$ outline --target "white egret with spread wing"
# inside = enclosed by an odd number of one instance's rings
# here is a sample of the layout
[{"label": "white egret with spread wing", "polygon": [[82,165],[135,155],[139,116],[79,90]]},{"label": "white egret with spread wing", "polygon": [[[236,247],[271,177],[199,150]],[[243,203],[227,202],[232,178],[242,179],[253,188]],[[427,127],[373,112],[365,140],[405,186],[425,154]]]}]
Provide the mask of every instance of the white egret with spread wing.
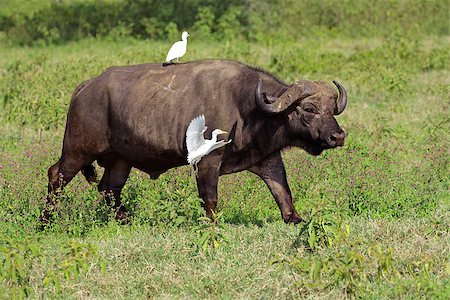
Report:
[{"label": "white egret with spread wing", "polygon": [[217,137],[219,134],[223,134],[228,133],[220,129],[216,129],[212,132],[212,136],[211,140],[205,139],[203,135],[207,129],[204,115],[201,115],[194,118],[190,123],[186,131],[186,143],[188,152],[187,161],[196,171],[197,165],[203,157],[207,155],[214,150],[224,146],[232,141],[231,139],[225,142],[224,140],[217,141]]},{"label": "white egret with spread wing", "polygon": [[180,41],[175,42],[170,49],[167,55],[166,59],[166,63],[170,64],[172,60],[176,59],[178,63],[178,59],[182,57],[186,52],[187,48],[187,37],[189,36],[188,32],[184,31],[182,34],[182,40]]}]

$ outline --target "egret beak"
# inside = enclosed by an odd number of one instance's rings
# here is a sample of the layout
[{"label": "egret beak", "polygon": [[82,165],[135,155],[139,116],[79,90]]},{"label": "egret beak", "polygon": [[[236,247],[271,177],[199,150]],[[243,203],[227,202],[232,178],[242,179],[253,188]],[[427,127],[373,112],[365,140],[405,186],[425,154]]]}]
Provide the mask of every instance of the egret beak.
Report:
[{"label": "egret beak", "polygon": [[220,130],[219,134],[227,134],[228,132]]}]

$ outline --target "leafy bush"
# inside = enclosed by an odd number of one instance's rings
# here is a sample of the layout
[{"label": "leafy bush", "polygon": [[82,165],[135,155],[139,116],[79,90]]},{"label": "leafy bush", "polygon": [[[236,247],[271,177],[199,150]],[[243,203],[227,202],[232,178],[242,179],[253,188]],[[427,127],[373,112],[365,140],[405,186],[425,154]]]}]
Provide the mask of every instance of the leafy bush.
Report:
[{"label": "leafy bush", "polygon": [[315,250],[324,247],[332,247],[334,243],[346,238],[350,233],[350,228],[344,219],[345,209],[334,203],[334,204],[319,205],[311,209],[309,217],[306,219],[305,223],[300,230],[299,236],[295,244],[302,244],[307,246],[311,250]]},{"label": "leafy bush", "polygon": [[197,251],[207,252],[210,247],[214,250],[217,250],[223,242],[227,242],[228,240],[226,236],[224,226],[223,228],[221,217],[222,219],[223,212],[217,213],[213,212],[211,218],[205,217],[201,217],[197,220],[201,222],[194,230],[197,234],[199,238],[195,241],[194,245]]},{"label": "leafy bush", "polygon": [[372,288],[378,288],[372,284],[377,281],[379,286],[388,286],[393,290],[396,297],[401,297],[408,289],[409,295],[444,298],[446,293],[442,286],[435,284],[435,279],[439,272],[434,266],[434,261],[429,259],[419,259],[402,261],[394,255],[392,248],[384,248],[374,241],[370,247],[365,248],[362,242],[346,237],[333,245],[334,251],[321,251],[305,253],[298,252],[290,256],[277,256],[271,263],[291,271],[296,278],[295,285],[301,295],[307,296],[319,290],[328,290],[337,289],[347,295],[354,297],[365,297],[376,293]]},{"label": "leafy bush", "polygon": [[29,284],[30,280],[29,273],[31,266],[32,260],[40,255],[40,250],[38,245],[29,241],[0,240],[0,295],[5,299],[10,297],[21,299],[27,297],[30,292],[30,288]]},{"label": "leafy bush", "polygon": [[200,38],[205,38],[209,39],[211,36],[214,25],[215,19],[215,17],[211,8],[209,7],[203,7],[201,8],[200,8],[196,17],[196,20],[192,27],[193,35]]},{"label": "leafy bush", "polygon": [[154,218],[150,221],[156,225],[174,226],[176,227],[183,226],[192,225],[196,224],[197,219],[204,214],[203,208],[201,206],[201,201],[196,195],[186,191],[186,190],[167,191],[165,193],[161,193],[161,197],[154,202],[154,210],[153,214]]},{"label": "leafy bush", "polygon": [[192,183],[188,183],[189,178],[182,178],[168,182],[161,179],[155,182],[156,187],[150,186],[146,188],[142,188],[142,181],[130,182],[124,191],[123,195],[124,203],[128,207],[135,222],[151,224],[153,226],[188,227],[194,226],[198,224],[197,219],[204,215],[204,210],[201,206],[202,200],[198,197],[196,192]]},{"label": "leafy bush", "polygon": [[[208,38],[211,32],[218,38],[232,39],[240,35],[261,41],[274,38],[293,40],[303,36],[314,36],[323,32],[351,36],[368,36],[377,35],[382,36],[387,32],[399,31],[426,34],[448,35],[447,17],[447,5],[445,0],[434,0],[423,2],[411,0],[393,2],[389,0],[378,1],[374,3],[367,1],[360,1],[352,3],[334,0],[320,1],[284,1],[280,4],[266,0],[262,1],[248,0],[244,1],[170,0],[162,2],[151,0],[125,0],[111,1],[52,1],[34,8],[22,4],[25,11],[12,14],[7,9],[4,13],[0,9],[0,31],[6,32],[10,40],[19,44],[43,44],[57,43],[92,36],[105,36],[113,32],[121,31],[125,34],[136,37],[169,38],[168,32],[164,30],[171,21],[181,30],[192,29],[202,38]],[[420,27],[415,20],[421,19]]]},{"label": "leafy bush", "polygon": [[243,32],[242,27],[242,22],[240,19],[243,14],[243,7],[230,7],[220,18],[218,21],[217,30],[217,35],[223,39],[221,40],[233,40],[241,36]]},{"label": "leafy bush", "polygon": [[62,250],[63,254],[62,258],[45,256],[43,246],[36,241],[29,239],[23,240],[0,240],[0,295],[2,298],[23,299],[29,296],[33,292],[32,279],[37,274],[44,273],[38,289],[43,299],[47,293],[57,295],[60,291],[61,287],[61,283],[64,279],[68,282],[77,281],[88,272],[89,267],[97,265],[104,271],[105,265],[103,261],[97,253],[97,248],[90,243],[84,244],[74,240],[69,242],[64,245]]}]

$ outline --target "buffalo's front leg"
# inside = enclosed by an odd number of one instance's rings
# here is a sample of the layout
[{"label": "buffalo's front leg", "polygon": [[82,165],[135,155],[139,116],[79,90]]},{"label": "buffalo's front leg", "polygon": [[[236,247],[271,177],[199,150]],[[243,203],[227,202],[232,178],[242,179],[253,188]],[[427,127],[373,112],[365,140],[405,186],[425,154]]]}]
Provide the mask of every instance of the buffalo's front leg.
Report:
[{"label": "buffalo's front leg", "polygon": [[207,217],[211,218],[212,214],[212,211],[215,211],[217,204],[217,190],[219,174],[219,166],[213,163],[209,164],[205,162],[205,164],[200,164],[197,173],[197,184],[199,195],[204,201],[203,206],[206,212]]},{"label": "buffalo's front leg", "polygon": [[292,223],[296,224],[304,220],[296,212],[293,204],[291,192],[288,185],[284,165],[280,154],[279,152],[253,166],[249,170],[264,180],[270,190],[278,205],[285,223]]}]

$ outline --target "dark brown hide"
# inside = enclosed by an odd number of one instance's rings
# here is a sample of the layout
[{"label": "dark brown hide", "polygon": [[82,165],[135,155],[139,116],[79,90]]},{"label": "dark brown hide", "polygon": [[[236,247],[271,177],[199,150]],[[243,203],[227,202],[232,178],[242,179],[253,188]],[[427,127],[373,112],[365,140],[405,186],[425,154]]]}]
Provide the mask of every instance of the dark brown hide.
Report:
[{"label": "dark brown hide", "polygon": [[[298,146],[315,155],[320,154],[323,150],[343,145],[345,135],[332,115],[344,109],[347,101],[345,90],[339,83],[340,96],[330,85],[323,82],[300,81],[288,86],[268,73],[237,62],[216,60],[169,65],[165,67],[160,64],[148,64],[110,68],[97,77],[83,83],[74,92],[68,114],[61,159],[49,169],[48,206],[43,215],[43,220],[47,221],[55,204],[53,195],[81,170],[88,180],[96,181],[95,172],[91,165],[95,160],[106,169],[99,185],[99,189],[116,209],[119,218],[127,214],[120,202],[120,194],[132,167],[142,170],[154,178],[171,168],[187,164],[186,155],[185,133],[190,120],[204,113],[208,130],[205,135],[210,138],[212,130],[218,128],[230,132],[229,136],[221,136],[224,140],[232,139],[232,143],[209,154],[198,165],[197,185],[208,215],[215,209],[217,201],[217,183],[220,175],[248,170],[260,176],[266,183],[278,204],[284,221],[297,223],[302,220],[295,211],[280,152],[286,146]],[[278,107],[276,111],[265,109],[264,105]]]}]

